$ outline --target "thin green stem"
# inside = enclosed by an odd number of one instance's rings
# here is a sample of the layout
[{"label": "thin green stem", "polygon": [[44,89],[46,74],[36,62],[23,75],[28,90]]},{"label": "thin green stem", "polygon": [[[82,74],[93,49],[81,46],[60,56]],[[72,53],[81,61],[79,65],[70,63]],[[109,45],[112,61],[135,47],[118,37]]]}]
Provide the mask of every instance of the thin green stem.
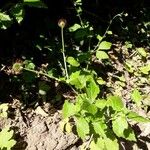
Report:
[{"label": "thin green stem", "polygon": [[51,79],[55,79],[53,80],[63,83],[67,85],[73,90],[76,95],[78,95],[78,92],[68,83],[64,80],[61,80],[55,77],[51,76],[50,76],[46,73],[45,73],[38,71],[30,69],[24,68],[23,69],[23,70],[31,72],[37,74],[37,75],[41,75]]},{"label": "thin green stem", "polygon": [[93,52],[96,51],[103,39],[103,37],[104,39],[113,21],[116,17],[120,17],[122,14],[123,13],[115,15],[112,19],[111,19],[107,28],[105,31],[105,32],[102,37],[101,40],[99,40],[98,44],[96,46],[93,51]]},{"label": "thin green stem", "polygon": [[38,71],[30,69],[24,68],[23,69],[23,70],[28,71],[34,73],[38,75],[41,75],[47,77],[51,79],[53,79],[59,82],[61,81],[61,80],[55,77],[51,76],[50,76],[46,73],[45,73]]},{"label": "thin green stem", "polygon": [[65,50],[64,41],[63,28],[62,26],[61,29],[61,33],[62,45],[62,49],[63,59],[64,63],[65,75],[68,81],[68,78],[69,80],[67,67],[66,61]]},{"label": "thin green stem", "polygon": [[78,12],[77,3],[72,0],[71,1],[72,3],[76,12],[80,22],[82,28],[83,26],[84,28],[84,24],[81,17],[80,13]]}]

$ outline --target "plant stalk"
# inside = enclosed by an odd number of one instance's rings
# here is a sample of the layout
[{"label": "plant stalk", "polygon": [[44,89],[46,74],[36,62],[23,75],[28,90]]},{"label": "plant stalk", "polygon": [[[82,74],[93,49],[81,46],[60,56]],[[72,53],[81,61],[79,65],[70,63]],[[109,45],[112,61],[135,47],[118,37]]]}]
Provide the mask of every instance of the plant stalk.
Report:
[{"label": "plant stalk", "polygon": [[67,67],[66,61],[65,50],[64,41],[63,28],[62,26],[61,29],[61,35],[62,45],[62,49],[63,59],[64,63],[65,75],[68,81],[68,78],[69,80]]}]

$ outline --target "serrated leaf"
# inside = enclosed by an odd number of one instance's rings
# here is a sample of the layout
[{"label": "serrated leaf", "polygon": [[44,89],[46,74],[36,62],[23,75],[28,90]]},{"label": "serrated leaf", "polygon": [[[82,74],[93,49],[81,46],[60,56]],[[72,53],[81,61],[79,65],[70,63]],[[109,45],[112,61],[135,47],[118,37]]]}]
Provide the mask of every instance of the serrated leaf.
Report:
[{"label": "serrated leaf", "polygon": [[68,63],[73,66],[76,67],[80,66],[79,62],[76,60],[74,60],[76,59],[72,57],[68,57],[67,60]]},{"label": "serrated leaf", "polygon": [[124,107],[124,105],[120,97],[118,96],[110,96],[106,99],[108,99],[107,105],[112,107],[113,109],[117,111],[121,111]]},{"label": "serrated leaf", "polygon": [[139,106],[140,106],[142,98],[141,94],[140,93],[137,89],[134,89],[132,92],[131,97],[134,102]]},{"label": "serrated leaf", "polygon": [[150,64],[147,65],[142,67],[140,67],[140,71],[144,74],[148,75],[150,71]]},{"label": "serrated leaf", "polygon": [[117,116],[113,121],[112,119],[112,125],[114,133],[119,137],[124,137],[124,133],[125,129],[129,128],[128,127],[128,123],[125,116],[123,115],[119,115],[121,116]]},{"label": "serrated leaf", "polygon": [[119,145],[117,139],[113,139],[113,140],[109,138],[106,138],[104,139],[105,145],[106,150],[110,150],[111,147],[111,150],[119,150]]},{"label": "serrated leaf", "polygon": [[77,24],[75,24],[69,28],[70,33],[71,32],[75,32],[77,30],[81,28],[81,25]]},{"label": "serrated leaf", "polygon": [[141,56],[146,57],[147,55],[147,54],[144,48],[140,47],[142,48],[136,48],[136,49]]},{"label": "serrated leaf", "polygon": [[75,105],[71,103],[66,100],[63,106],[62,113],[64,119],[68,117],[70,117],[76,114],[78,111]]},{"label": "serrated leaf", "polygon": [[109,50],[111,48],[112,44],[112,43],[106,41],[102,41],[99,46],[98,49],[99,50]]},{"label": "serrated leaf", "polygon": [[103,109],[105,108],[107,101],[104,99],[100,99],[96,100],[96,103],[95,104],[98,108]]},{"label": "serrated leaf", "polygon": [[15,17],[18,23],[21,23],[22,19],[23,21],[24,13],[24,9],[22,4],[16,4],[15,6],[11,8],[11,11],[10,11],[13,16]]},{"label": "serrated leaf", "polygon": [[72,85],[74,85],[77,89],[81,89],[85,87],[86,85],[86,79],[85,75],[81,75],[80,72],[81,71],[75,71],[77,72],[73,72],[70,76],[70,78],[68,82]]},{"label": "serrated leaf", "polygon": [[134,120],[134,121],[147,123],[150,122],[150,120],[139,115],[135,112],[129,112],[127,115],[128,119]]},{"label": "serrated leaf", "polygon": [[80,139],[85,139],[86,137],[89,133],[89,125],[87,121],[86,122],[85,118],[79,117],[80,118],[76,118],[75,122],[76,121],[77,132],[79,136],[80,137],[82,138]]},{"label": "serrated leaf", "polygon": [[97,107],[93,104],[89,103],[88,101],[84,101],[82,106],[82,110],[86,110],[88,114],[89,113],[94,115],[95,113],[96,115],[97,109]]},{"label": "serrated leaf", "polygon": [[91,101],[92,102],[95,100],[99,93],[100,92],[99,87],[95,82],[96,81],[93,80],[89,81],[89,83],[87,83],[86,92],[88,97]]},{"label": "serrated leaf", "polygon": [[96,53],[96,57],[99,59],[109,59],[109,57],[107,53],[103,51],[97,51]]},{"label": "serrated leaf", "polygon": [[93,122],[92,124],[95,132],[104,138],[105,136],[106,138],[106,133],[105,133],[107,128],[106,124],[100,121],[98,122]]}]

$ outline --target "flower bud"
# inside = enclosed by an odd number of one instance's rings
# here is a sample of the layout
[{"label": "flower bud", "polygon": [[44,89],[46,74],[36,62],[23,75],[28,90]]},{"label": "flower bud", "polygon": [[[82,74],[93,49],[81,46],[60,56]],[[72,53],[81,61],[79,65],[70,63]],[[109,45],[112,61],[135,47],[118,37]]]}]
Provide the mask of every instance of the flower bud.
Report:
[{"label": "flower bud", "polygon": [[59,18],[58,25],[60,28],[64,28],[65,27],[67,22],[66,19],[62,19],[64,18],[60,19]]}]

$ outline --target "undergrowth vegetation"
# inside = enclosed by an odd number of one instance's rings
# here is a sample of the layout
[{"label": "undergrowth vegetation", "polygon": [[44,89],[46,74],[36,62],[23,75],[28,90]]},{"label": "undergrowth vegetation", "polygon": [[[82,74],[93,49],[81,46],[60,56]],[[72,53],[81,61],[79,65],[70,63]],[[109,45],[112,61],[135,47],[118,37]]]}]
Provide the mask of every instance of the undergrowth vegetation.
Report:
[{"label": "undergrowth vegetation", "polygon": [[[59,126],[66,132],[74,132],[73,128],[75,127],[75,133],[82,139],[83,143],[80,148],[83,150],[89,149],[94,150],[109,150],[110,148],[114,150],[119,150],[122,145],[122,140],[126,140],[137,143],[138,138],[132,126],[140,122],[145,123],[149,123],[149,118],[140,114],[137,110],[144,110],[148,113],[150,104],[149,101],[150,95],[140,89],[146,85],[149,86],[150,82],[149,72],[150,74],[149,49],[150,23],[147,21],[150,16],[146,15],[146,9],[140,12],[143,14],[143,21],[138,23],[134,28],[129,19],[129,24],[126,22],[131,15],[126,12],[120,12],[109,19],[109,23],[101,30],[96,25],[91,23],[90,19],[86,18],[82,0],[72,0],[73,11],[76,20],[71,26],[65,17],[59,19],[54,27],[48,23],[52,27],[47,29],[57,29],[58,36],[51,38],[40,29],[42,31],[36,33],[37,38],[29,43],[28,39],[20,37],[21,32],[19,30],[17,37],[25,41],[22,46],[28,46],[24,48],[18,46],[13,52],[15,56],[14,60],[6,60],[5,56],[1,61],[1,72],[5,72],[11,83],[13,89],[10,95],[16,97],[21,95],[21,100],[25,103],[26,107],[35,105],[37,102],[42,103],[47,102],[49,97],[53,98],[52,103],[59,107],[59,104],[64,102],[62,109],[62,120]],[[17,3],[7,3],[0,11],[0,28],[2,32],[8,31],[17,24],[20,27],[25,18],[28,8],[36,8],[44,11],[49,8],[44,2],[37,0],[24,0]],[[0,133],[0,139],[6,138],[5,143],[0,140],[0,149],[6,148],[9,149],[16,143],[11,139],[13,135],[13,131],[8,128],[4,128]],[[0,104],[0,117],[7,117],[8,104]],[[123,36],[117,34],[118,30],[113,32],[114,22],[119,22]],[[138,37],[130,38],[136,35],[129,36],[130,28],[133,28],[138,32]],[[130,81],[132,77],[136,77],[136,85],[134,81],[130,86]],[[31,43],[33,52],[23,52],[27,49],[30,48]],[[24,49],[20,56],[16,50]],[[63,88],[68,92],[66,96],[63,95]],[[122,93],[126,91],[125,96],[130,98],[126,100]],[[141,42],[137,41],[139,36]]]}]

